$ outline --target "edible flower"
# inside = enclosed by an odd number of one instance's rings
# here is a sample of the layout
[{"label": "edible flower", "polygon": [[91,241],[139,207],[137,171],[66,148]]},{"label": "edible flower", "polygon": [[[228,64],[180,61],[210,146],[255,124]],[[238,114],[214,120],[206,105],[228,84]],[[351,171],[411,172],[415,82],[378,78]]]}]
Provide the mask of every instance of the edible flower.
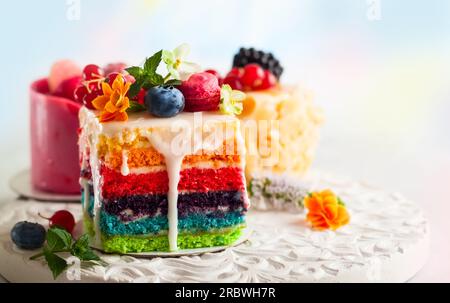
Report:
[{"label": "edible flower", "polygon": [[131,83],[125,81],[123,75],[119,74],[113,81],[112,85],[106,82],[102,82],[102,90],[103,94],[95,98],[92,102],[94,108],[101,111],[99,118],[99,122],[120,121],[126,121],[128,118],[126,111],[130,106],[130,102],[127,93],[130,87]]},{"label": "edible flower", "polygon": [[345,207],[345,204],[330,190],[325,190],[320,192],[313,192],[306,196],[303,201],[305,206],[308,210],[306,220],[311,223],[313,228],[321,230],[328,229],[334,230],[349,223],[350,217]]},{"label": "edible flower", "polygon": [[233,90],[230,85],[226,84],[221,86],[220,100],[219,109],[221,113],[226,114],[233,115],[237,115],[241,114],[243,110],[243,106],[242,101],[246,99],[246,94],[238,90]]},{"label": "edible flower", "polygon": [[162,59],[167,66],[168,71],[170,76],[174,79],[179,80],[185,80],[192,74],[200,71],[202,69],[198,64],[186,61],[185,62],[185,58],[190,54],[190,48],[188,44],[182,44],[173,50],[174,51],[163,50],[162,55]]}]

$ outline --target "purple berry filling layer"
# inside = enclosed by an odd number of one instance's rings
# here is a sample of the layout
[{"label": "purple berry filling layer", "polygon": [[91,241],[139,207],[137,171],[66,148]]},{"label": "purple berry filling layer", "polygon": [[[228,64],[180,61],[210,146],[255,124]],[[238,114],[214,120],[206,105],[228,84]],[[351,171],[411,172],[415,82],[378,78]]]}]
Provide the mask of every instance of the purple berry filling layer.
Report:
[{"label": "purple berry filling layer", "polygon": [[[178,216],[182,218],[194,213],[201,213],[219,211],[225,211],[229,212],[236,211],[245,211],[244,193],[240,191],[219,191],[217,192],[179,194],[178,198]],[[103,210],[108,214],[117,216],[124,221],[131,221],[144,216],[149,217],[157,215],[167,216],[168,208],[167,195],[135,195],[112,200],[103,200]]]}]

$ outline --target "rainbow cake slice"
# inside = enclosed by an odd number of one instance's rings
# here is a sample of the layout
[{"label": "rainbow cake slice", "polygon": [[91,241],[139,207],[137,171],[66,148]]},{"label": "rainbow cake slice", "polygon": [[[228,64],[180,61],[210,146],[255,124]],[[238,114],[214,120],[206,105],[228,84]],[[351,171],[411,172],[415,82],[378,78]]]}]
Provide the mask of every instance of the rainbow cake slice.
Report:
[{"label": "rainbow cake slice", "polygon": [[85,225],[93,237],[96,246],[100,246],[104,251],[124,253],[132,252],[163,251],[227,245],[238,239],[245,224],[245,216],[249,203],[245,188],[243,142],[240,136],[239,120],[232,116],[210,113],[192,113],[184,112],[172,118],[149,117],[148,113],[132,114],[127,121],[100,122],[94,111],[82,108],[80,112],[80,148],[82,163],[82,195]]}]

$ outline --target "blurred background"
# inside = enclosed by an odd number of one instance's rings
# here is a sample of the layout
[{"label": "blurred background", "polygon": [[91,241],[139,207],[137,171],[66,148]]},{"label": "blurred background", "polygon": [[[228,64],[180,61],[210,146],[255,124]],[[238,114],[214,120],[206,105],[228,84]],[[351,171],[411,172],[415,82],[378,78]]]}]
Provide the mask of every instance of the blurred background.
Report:
[{"label": "blurred background", "polygon": [[13,196],[8,187],[8,180],[11,175],[29,166],[28,103],[28,87],[31,81],[48,74],[51,65],[56,59],[70,58],[82,65],[90,63],[104,64],[116,61],[124,61],[130,64],[140,64],[145,57],[160,49],[171,49],[184,42],[191,44],[191,60],[227,73],[231,65],[232,57],[240,46],[252,46],[273,52],[286,68],[281,81],[301,83],[315,92],[315,100],[325,111],[326,119],[314,168],[362,180],[390,191],[399,192],[423,205],[432,225],[432,257],[428,265],[413,281],[450,281],[450,245],[448,240],[450,200],[450,0],[415,1],[411,0],[276,0],[220,1],[198,0],[183,1],[157,0],[60,0],[34,1],[16,0],[2,3],[0,32],[2,38],[1,57],[0,128],[2,143],[0,148],[2,158],[0,192],[3,196]]}]

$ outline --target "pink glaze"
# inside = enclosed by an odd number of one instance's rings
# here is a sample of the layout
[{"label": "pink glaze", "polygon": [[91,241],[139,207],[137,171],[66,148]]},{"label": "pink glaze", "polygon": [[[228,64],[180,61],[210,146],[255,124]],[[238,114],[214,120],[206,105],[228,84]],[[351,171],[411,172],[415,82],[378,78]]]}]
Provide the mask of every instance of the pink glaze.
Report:
[{"label": "pink glaze", "polygon": [[30,91],[30,122],[31,144],[31,178],[33,186],[40,190],[64,194],[74,194],[80,192],[79,178],[80,170],[77,141],[79,124],[78,117],[78,112],[81,105],[71,100],[65,98],[49,95],[48,79],[42,79],[32,83]]}]

